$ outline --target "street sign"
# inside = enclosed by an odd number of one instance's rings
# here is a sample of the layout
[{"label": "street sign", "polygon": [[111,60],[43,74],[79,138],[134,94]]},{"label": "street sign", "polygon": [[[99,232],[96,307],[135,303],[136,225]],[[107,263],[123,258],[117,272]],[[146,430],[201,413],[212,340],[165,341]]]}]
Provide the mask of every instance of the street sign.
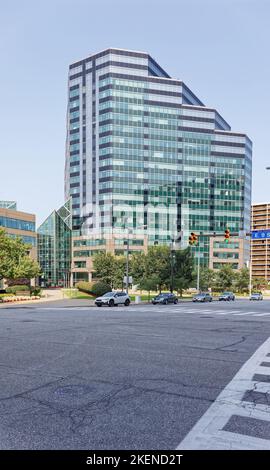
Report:
[{"label": "street sign", "polygon": [[252,239],[270,239],[270,229],[266,230],[262,230],[252,231]]},{"label": "street sign", "polygon": [[[129,276],[128,278],[129,284],[132,284],[133,283],[133,279],[132,276]],[[127,282],[127,276],[124,276],[123,281],[125,285]]]}]

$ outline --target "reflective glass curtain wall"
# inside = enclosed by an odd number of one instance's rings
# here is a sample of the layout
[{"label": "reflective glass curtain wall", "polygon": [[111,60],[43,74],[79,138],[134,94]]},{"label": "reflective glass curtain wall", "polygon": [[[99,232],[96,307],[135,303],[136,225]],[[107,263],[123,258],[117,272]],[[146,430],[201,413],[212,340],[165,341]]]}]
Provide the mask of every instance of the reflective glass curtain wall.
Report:
[{"label": "reflective glass curtain wall", "polygon": [[57,211],[53,211],[51,215],[48,217],[38,229],[38,260],[40,264],[42,272],[40,282],[44,287],[65,286],[69,285],[71,262],[71,219],[70,206],[72,202],[68,201]]},{"label": "reflective glass curtain wall", "polygon": [[215,109],[206,107],[182,81],[173,79],[146,53],[119,49],[108,49],[71,65],[69,71],[69,97],[67,115],[67,126],[65,184],[66,197],[72,197],[73,229],[84,230],[101,238],[105,235],[130,231],[135,234],[147,233],[149,244],[168,244],[180,229],[184,232],[183,246],[187,245],[190,231],[201,233],[199,250],[204,254],[204,263],[208,265],[209,243],[209,233],[214,231],[221,234],[227,226],[233,232],[241,230],[249,231],[250,222],[251,167],[252,143],[245,134],[231,131],[230,126]]}]

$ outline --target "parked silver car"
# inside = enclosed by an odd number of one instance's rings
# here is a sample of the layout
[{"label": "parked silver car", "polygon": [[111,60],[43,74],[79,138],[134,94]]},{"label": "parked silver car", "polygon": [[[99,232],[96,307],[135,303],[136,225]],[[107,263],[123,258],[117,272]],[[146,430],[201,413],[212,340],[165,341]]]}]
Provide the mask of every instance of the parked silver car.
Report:
[{"label": "parked silver car", "polygon": [[208,293],[200,293],[196,295],[195,295],[192,300],[194,302],[212,302],[212,296]]},{"label": "parked silver car", "polygon": [[252,293],[250,297],[250,300],[263,300],[263,295],[259,292],[257,293]]},{"label": "parked silver car", "polygon": [[96,298],[95,303],[98,307],[100,307],[104,305],[107,305],[111,307],[122,304],[122,305],[129,306],[131,301],[129,295],[125,292],[109,292],[100,297]]}]

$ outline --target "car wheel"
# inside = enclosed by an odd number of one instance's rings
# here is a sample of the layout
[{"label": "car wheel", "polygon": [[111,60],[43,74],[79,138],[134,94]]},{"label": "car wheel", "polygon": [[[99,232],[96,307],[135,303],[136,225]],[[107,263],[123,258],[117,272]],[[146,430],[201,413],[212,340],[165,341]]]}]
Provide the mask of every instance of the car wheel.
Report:
[{"label": "car wheel", "polygon": [[103,306],[101,304],[97,304],[98,308],[99,307]]},{"label": "car wheel", "polygon": [[127,298],[124,303],[125,306],[129,306],[130,302],[129,298],[128,300]]},{"label": "car wheel", "polygon": [[168,300],[164,300],[163,304],[166,305],[168,304]]},{"label": "car wheel", "polygon": [[109,303],[109,307],[113,307],[115,304],[113,299],[110,299]]},{"label": "car wheel", "polygon": [[174,299],[174,304],[177,304],[178,303],[178,299],[176,299],[175,301]]}]

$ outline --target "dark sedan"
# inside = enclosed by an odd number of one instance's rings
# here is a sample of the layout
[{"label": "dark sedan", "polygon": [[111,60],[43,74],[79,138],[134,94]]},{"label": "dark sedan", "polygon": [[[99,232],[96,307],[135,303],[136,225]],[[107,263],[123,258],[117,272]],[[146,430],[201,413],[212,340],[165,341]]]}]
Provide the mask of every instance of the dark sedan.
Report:
[{"label": "dark sedan", "polygon": [[152,304],[165,304],[165,305],[170,303],[177,304],[178,302],[178,300],[175,294],[169,293],[164,293],[158,295],[152,299]]}]

